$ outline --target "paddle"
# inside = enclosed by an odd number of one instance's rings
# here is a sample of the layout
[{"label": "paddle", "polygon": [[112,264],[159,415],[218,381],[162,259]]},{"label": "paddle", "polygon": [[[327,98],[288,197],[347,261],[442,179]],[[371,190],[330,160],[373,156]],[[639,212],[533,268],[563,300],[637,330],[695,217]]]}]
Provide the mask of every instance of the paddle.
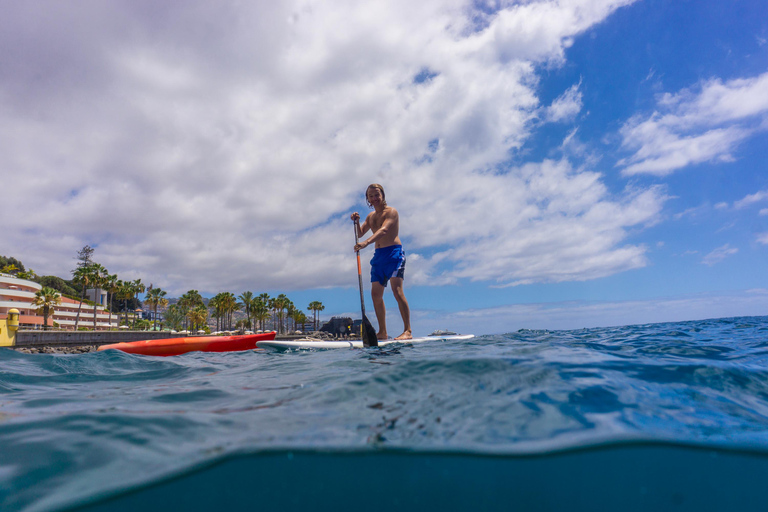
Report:
[{"label": "paddle", "polygon": [[[365,311],[362,276],[361,263],[359,251],[356,251],[360,295],[362,315],[362,338],[364,347],[378,347],[378,342],[376,332],[372,325],[366,316]],[[359,243],[358,237],[359,221],[355,219],[354,223],[355,235],[355,244]]]}]

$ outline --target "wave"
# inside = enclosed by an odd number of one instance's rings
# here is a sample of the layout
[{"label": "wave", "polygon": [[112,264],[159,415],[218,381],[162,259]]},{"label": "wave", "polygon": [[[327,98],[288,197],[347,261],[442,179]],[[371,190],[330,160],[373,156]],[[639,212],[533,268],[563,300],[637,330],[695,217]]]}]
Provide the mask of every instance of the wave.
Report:
[{"label": "wave", "polygon": [[[565,331],[520,331],[462,341],[396,345],[379,350],[340,350],[287,352],[194,353],[171,358],[146,357],[111,351],[72,355],[24,354],[0,349],[0,505],[3,511],[54,510],[174,478],[185,471],[203,472],[231,463],[251,465],[252,481],[257,483],[269,469],[267,463],[290,453],[319,462],[293,474],[295,486],[318,480],[330,490],[342,479],[319,466],[362,457],[372,466],[358,471],[346,466],[352,482],[393,478],[403,460],[429,461],[437,475],[454,460],[464,460],[486,476],[474,483],[481,491],[495,471],[510,471],[508,479],[519,479],[534,458],[560,476],[553,485],[568,486],[558,464],[582,478],[573,457],[591,469],[598,453],[618,453],[628,457],[624,473],[632,474],[635,464],[669,464],[676,457],[687,462],[689,472],[699,473],[700,453],[748,458],[761,466],[768,451],[768,317],[753,317]],[[208,490],[217,496],[224,487],[238,494],[237,485],[226,487],[225,480]],[[642,462],[637,450],[660,452],[657,458]],[[512,470],[487,466],[488,460],[504,460]],[[609,486],[618,486],[619,468],[606,477]],[[600,455],[618,468],[617,456]],[[731,489],[740,487],[721,471]]]}]

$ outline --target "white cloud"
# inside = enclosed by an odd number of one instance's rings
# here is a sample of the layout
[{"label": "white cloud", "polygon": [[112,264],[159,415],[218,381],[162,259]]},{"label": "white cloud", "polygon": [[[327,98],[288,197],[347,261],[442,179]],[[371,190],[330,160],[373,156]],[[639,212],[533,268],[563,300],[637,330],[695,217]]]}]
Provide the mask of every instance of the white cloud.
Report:
[{"label": "white cloud", "polygon": [[570,88],[553,102],[545,111],[544,116],[545,121],[552,122],[556,122],[569,121],[576,117],[581,110],[582,106],[582,94],[579,89],[580,84],[576,84]]},{"label": "white cloud", "polygon": [[[494,281],[501,285],[519,284],[542,281],[555,282],[590,279],[644,266],[646,247],[621,244],[628,226],[649,225],[657,221],[665,197],[662,189],[629,192],[621,202],[612,201],[598,174],[575,170],[566,162],[545,161],[541,164],[529,164],[506,174],[482,174],[449,180],[436,191],[448,200],[438,204],[426,203],[416,206],[404,217],[405,225],[440,226],[436,219],[449,217],[454,221],[450,225],[420,233],[416,245],[435,246],[446,243],[450,248],[438,253],[443,260],[453,265],[445,274],[458,278]],[[460,218],[451,214],[456,208],[462,212]],[[420,190],[411,190],[412,194],[422,194]]]},{"label": "white cloud", "polygon": [[[365,2],[187,2],[183,4],[115,0],[104,4],[81,1],[46,4],[16,3],[6,6],[0,25],[2,81],[0,85],[0,168],[12,194],[0,206],[0,214],[15,221],[6,234],[4,250],[40,272],[67,276],[76,251],[86,243],[97,246],[96,259],[125,278],[141,277],[176,294],[194,288],[210,293],[226,289],[302,288],[347,285],[353,263],[349,211],[365,208],[362,191],[369,182],[384,182],[391,202],[400,210],[415,282],[443,283],[462,278],[509,283],[589,279],[645,265],[644,247],[625,243],[627,228],[654,223],[665,197],[659,188],[609,195],[598,173],[560,161],[535,162],[498,173],[495,168],[528,139],[539,112],[537,65],[561,63],[571,39],[631,0],[538,1],[506,6],[477,24],[470,2],[457,0]],[[552,121],[576,115],[582,98],[576,85],[546,110]]]},{"label": "white cloud", "polygon": [[768,245],[768,232],[764,232],[757,235],[757,239],[758,243],[760,243],[764,245]]},{"label": "white cloud", "polygon": [[705,205],[701,205],[689,208],[681,212],[679,212],[673,215],[673,220],[679,220],[688,217],[696,218],[704,213],[708,210],[708,205],[704,204]]},{"label": "white cloud", "polygon": [[718,79],[713,79],[698,85],[695,90],[684,90],[674,94],[666,93],[658,100],[658,110],[648,117],[638,115],[629,120],[621,130],[623,148],[635,152],[630,156],[620,160],[617,165],[623,168],[623,175],[648,174],[663,176],[690,165],[711,161],[730,161],[734,159],[733,153],[739,143],[756,132],[766,128],[768,119],[768,73],[755,77],[730,80],[725,83]]},{"label": "white cloud", "polygon": [[734,208],[741,209],[747,207],[755,203],[761,202],[768,199],[768,191],[759,191],[757,192],[746,196],[742,199],[734,203]]},{"label": "white cloud", "polygon": [[702,259],[702,263],[709,266],[712,266],[722,261],[726,258],[735,254],[739,252],[737,248],[732,248],[728,243],[722,246],[715,249],[709,253]]}]

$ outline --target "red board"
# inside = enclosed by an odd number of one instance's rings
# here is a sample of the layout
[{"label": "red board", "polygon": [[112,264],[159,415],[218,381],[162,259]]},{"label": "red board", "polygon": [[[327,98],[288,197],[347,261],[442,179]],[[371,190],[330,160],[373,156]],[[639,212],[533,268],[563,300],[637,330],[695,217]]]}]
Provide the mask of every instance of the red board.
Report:
[{"label": "red board", "polygon": [[103,345],[98,348],[99,351],[114,349],[123,351],[128,353],[158,356],[173,356],[195,351],[210,352],[222,352],[250,350],[255,349],[258,341],[274,340],[276,333],[272,332],[248,335],[226,336],[201,336],[146,340]]}]

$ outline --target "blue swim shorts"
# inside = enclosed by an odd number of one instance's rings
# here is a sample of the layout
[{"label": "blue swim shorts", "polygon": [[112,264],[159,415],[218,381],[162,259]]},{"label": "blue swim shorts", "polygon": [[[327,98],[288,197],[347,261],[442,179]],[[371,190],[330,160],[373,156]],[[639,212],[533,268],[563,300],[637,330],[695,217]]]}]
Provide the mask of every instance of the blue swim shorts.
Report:
[{"label": "blue swim shorts", "polygon": [[402,245],[394,245],[381,248],[377,248],[371,261],[371,282],[378,282],[386,287],[389,279],[395,277],[404,278],[404,269],[406,260]]}]

